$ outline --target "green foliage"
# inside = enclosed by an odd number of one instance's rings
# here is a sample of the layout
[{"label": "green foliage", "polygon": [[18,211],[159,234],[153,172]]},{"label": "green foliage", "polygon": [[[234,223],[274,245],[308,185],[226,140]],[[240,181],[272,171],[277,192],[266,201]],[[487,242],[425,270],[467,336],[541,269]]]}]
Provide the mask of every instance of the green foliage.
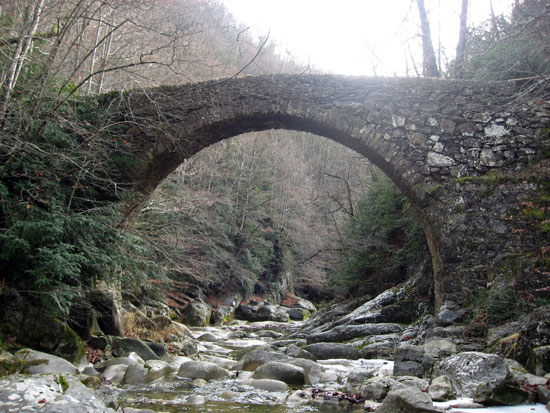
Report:
[{"label": "green foliage", "polygon": [[428,253],[427,246],[424,233],[412,211],[409,203],[396,187],[384,176],[379,176],[374,181],[367,194],[359,203],[354,216],[349,217],[346,226],[346,232],[340,248],[342,259],[342,264],[335,278],[335,282],[343,289],[359,294],[377,292],[381,288],[393,285],[406,280],[408,270],[416,264],[423,262]]},{"label": "green foliage", "polygon": [[548,22],[548,15],[550,8],[547,1],[537,0],[524,0],[515,4],[510,18],[498,17],[491,21],[471,29],[468,38],[464,74],[466,78],[500,80],[525,78],[550,74],[550,64],[548,58],[550,51],[548,44],[550,37],[550,26]]},{"label": "green foliage", "polygon": [[100,132],[101,125],[95,99],[78,99],[60,106],[55,113],[51,113],[48,100],[27,127],[22,127],[23,110],[18,114],[13,114],[3,126],[3,139],[0,148],[0,206],[0,272],[7,284],[26,292],[51,313],[58,316],[66,316],[73,300],[97,280],[124,281],[124,286],[138,285],[150,270],[145,241],[117,228],[122,216],[112,202],[117,199],[114,195],[114,183],[120,175],[114,158],[117,153],[107,131]]},{"label": "green foliage", "polygon": [[62,391],[64,394],[69,387],[70,386],[67,380],[63,375],[59,375],[53,380],[57,381],[55,382],[60,385],[62,389]]},{"label": "green foliage", "polygon": [[476,312],[485,314],[486,320],[489,325],[494,325],[511,319],[515,319],[522,314],[526,314],[527,309],[531,307],[526,303],[518,299],[513,289],[509,288],[502,291],[497,291],[493,289],[478,288],[472,295],[472,304]]}]

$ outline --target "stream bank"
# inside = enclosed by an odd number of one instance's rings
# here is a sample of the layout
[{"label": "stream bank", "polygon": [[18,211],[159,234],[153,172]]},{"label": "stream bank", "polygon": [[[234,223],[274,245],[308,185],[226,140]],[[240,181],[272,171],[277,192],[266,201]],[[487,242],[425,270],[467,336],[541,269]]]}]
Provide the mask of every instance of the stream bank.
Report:
[{"label": "stream bank", "polygon": [[[125,412],[228,411],[271,412],[327,412],[331,411],[424,412],[449,411],[506,412],[505,405],[537,412],[545,411],[550,395],[543,357],[530,373],[516,361],[486,352],[482,344],[463,335],[466,326],[451,324],[445,325],[422,311],[424,304],[411,299],[413,284],[405,284],[399,288],[391,289],[360,305],[336,304],[315,313],[306,321],[233,321],[217,326],[188,327],[162,314],[167,309],[161,305],[133,314],[135,323],[152,327],[164,323],[164,328],[155,330],[157,340],[112,336],[93,336],[88,341],[88,362],[74,362],[39,351],[25,350],[0,355],[4,376],[0,381],[0,411],[87,412],[112,412],[122,408]],[[522,329],[539,319],[532,315]],[[539,329],[545,325],[537,321]]]}]

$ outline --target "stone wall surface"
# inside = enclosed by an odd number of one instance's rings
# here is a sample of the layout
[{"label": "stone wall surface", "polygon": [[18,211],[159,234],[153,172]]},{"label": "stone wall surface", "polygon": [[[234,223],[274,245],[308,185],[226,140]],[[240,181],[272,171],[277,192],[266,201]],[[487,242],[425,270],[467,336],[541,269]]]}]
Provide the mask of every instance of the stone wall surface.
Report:
[{"label": "stone wall surface", "polygon": [[[520,180],[524,170],[548,148],[549,102],[519,100],[514,84],[503,82],[463,81],[422,78],[369,78],[326,75],[274,75],[231,79],[129,92],[124,95],[123,121],[127,124],[124,140],[139,166],[132,171],[135,189],[142,195],[128,203],[128,215],[136,212],[155,187],[184,160],[213,143],[247,132],[271,129],[285,129],[306,131],[332,139],[362,154],[385,172],[410,200],[425,230],[431,251],[437,307],[446,302],[462,303],[474,287],[486,283],[488,270],[518,245],[508,218],[522,201],[537,194],[537,184]],[[507,179],[485,179],[493,172],[506,175]]]}]

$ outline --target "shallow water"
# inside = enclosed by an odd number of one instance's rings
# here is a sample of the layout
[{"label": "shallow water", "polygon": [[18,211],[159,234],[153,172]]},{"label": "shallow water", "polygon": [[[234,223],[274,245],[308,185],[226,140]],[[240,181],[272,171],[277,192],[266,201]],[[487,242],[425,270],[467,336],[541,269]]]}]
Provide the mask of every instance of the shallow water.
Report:
[{"label": "shallow water", "polygon": [[[306,406],[293,407],[282,405],[277,405],[273,406],[260,404],[246,404],[226,402],[209,402],[199,406],[175,405],[166,405],[162,407],[162,411],[171,413],[180,412],[239,412],[262,413],[295,413],[310,412],[327,413],[336,411],[344,413],[350,413],[358,410],[362,411],[362,406],[357,406],[347,409],[335,409],[334,406],[314,406],[310,405]],[[158,409],[159,405],[151,405],[141,404],[135,407],[143,408]],[[125,405],[130,407],[130,405]]]},{"label": "shallow water", "polygon": [[[266,392],[243,384],[241,380],[247,378],[248,372],[243,372],[237,377],[212,381],[203,386],[193,386],[191,381],[178,379],[174,376],[166,380],[151,383],[147,385],[119,387],[111,389],[122,407],[146,408],[160,412],[242,412],[263,413],[342,412],[346,413],[363,411],[363,403],[351,404],[347,402],[339,402],[333,398],[325,400],[320,396],[313,401],[291,405],[285,402],[290,392]],[[217,340],[200,342],[199,347],[200,354],[237,360],[243,355],[256,347],[268,344],[273,339],[258,337],[254,332],[255,322],[237,327],[208,327],[193,330],[193,335],[197,338],[207,332],[216,336]],[[332,374],[338,380],[317,384],[313,387],[331,392],[342,390],[350,372],[374,372],[375,375],[390,376],[393,370],[393,362],[385,360],[338,360],[318,360],[328,374]],[[543,404],[523,406],[480,408],[450,408],[471,401],[471,399],[461,399],[442,403],[433,403],[437,407],[450,409],[446,411],[457,413],[549,413]],[[241,329],[247,331],[248,338],[229,338],[230,333]],[[199,405],[190,405],[189,398],[193,396],[203,396],[206,402]],[[277,323],[260,324],[257,329],[277,329]],[[303,386],[303,390],[312,389],[312,386]],[[203,361],[209,359],[202,356]]]},{"label": "shallow water", "polygon": [[[461,413],[549,413],[545,405],[541,404],[537,404],[533,405],[504,406],[497,406],[481,408],[451,408],[448,412]],[[454,400],[446,402],[434,402],[434,406],[444,408],[448,406],[452,406],[465,401],[470,402],[474,401],[471,399],[462,399],[458,400]]]}]

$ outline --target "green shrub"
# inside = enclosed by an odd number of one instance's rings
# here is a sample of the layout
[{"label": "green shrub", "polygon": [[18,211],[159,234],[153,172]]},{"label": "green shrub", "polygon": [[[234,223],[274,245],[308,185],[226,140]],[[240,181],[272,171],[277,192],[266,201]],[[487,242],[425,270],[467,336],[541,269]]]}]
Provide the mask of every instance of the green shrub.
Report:
[{"label": "green shrub", "polygon": [[410,268],[424,261],[428,251],[424,233],[412,211],[410,205],[406,199],[387,177],[381,175],[375,179],[366,195],[359,203],[355,214],[347,219],[345,235],[340,247],[342,264],[335,278],[335,282],[343,289],[359,294],[378,292],[382,288],[396,284],[406,279]]}]

